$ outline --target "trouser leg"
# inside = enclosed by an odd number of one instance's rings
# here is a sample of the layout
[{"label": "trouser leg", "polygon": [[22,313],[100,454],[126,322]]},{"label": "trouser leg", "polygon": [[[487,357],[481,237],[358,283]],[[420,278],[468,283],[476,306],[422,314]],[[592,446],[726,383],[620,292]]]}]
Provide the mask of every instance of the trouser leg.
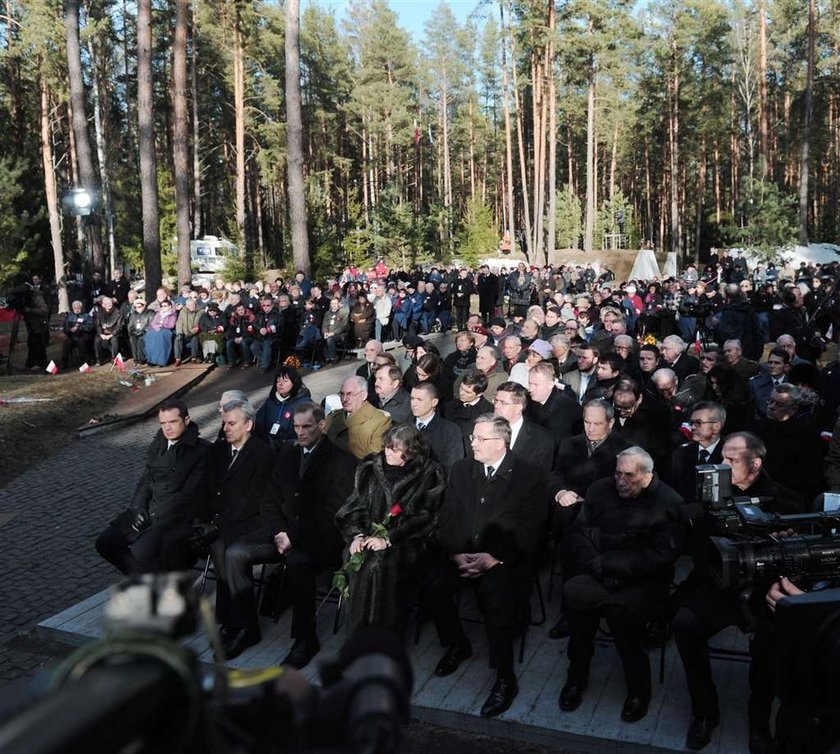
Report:
[{"label": "trouser leg", "polygon": [[644,635],[644,624],[638,616],[634,616],[628,609],[622,606],[611,605],[606,608],[605,616],[623,664],[628,695],[649,698],[651,694],[651,684],[649,659],[643,645]]},{"label": "trouser leg", "polygon": [[476,594],[480,610],[484,616],[490,652],[490,664],[502,677],[513,678],[514,674],[513,656],[514,632],[517,610],[517,583],[513,569],[505,564],[501,564],[492,568],[479,578],[476,587]]},{"label": "trouser leg", "polygon": [[135,573],[139,570],[136,561],[131,552],[129,543],[122,532],[121,526],[113,521],[98,537],[95,543],[95,547],[100,556],[112,564],[123,574]]},{"label": "trouser leg", "polygon": [[292,617],[291,634],[292,638],[307,638],[316,635],[315,615],[316,611],[316,578],[317,566],[311,554],[298,548],[293,548],[285,554],[286,562],[285,584],[289,595],[292,607]]},{"label": "trouser leg", "polygon": [[258,563],[266,563],[277,562],[282,559],[273,543],[256,543],[245,538],[232,543],[225,549],[223,575],[230,593],[230,598],[226,616],[217,614],[217,620],[223,625],[245,628],[257,625],[257,608],[253,588],[253,564]]},{"label": "trouser leg", "polygon": [[447,559],[441,558],[434,569],[422,596],[422,603],[425,611],[434,617],[437,631],[441,645],[448,646],[455,644],[468,643],[458,614],[458,608],[453,595],[469,586],[467,579],[461,579],[456,568],[452,562]]}]

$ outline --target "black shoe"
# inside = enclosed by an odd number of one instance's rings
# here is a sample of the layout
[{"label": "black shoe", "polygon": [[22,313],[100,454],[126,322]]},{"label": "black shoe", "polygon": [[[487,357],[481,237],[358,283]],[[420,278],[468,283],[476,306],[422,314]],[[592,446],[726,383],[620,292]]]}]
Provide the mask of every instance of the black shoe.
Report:
[{"label": "black shoe", "polygon": [[582,702],[584,692],[587,685],[586,683],[580,684],[573,681],[567,681],[561,691],[558,701],[558,705],[561,710],[569,712],[576,710]]},{"label": "black shoe", "polygon": [[704,748],[710,741],[713,731],[719,725],[719,715],[713,716],[702,716],[693,718],[688,729],[686,740],[686,748],[696,751]]},{"label": "black shoe", "polygon": [[494,717],[506,711],[511,705],[519,690],[518,683],[515,677],[508,678],[498,677],[488,697],[482,707],[480,713],[481,717]]},{"label": "black shoe", "polygon": [[454,644],[449,646],[444,655],[438,663],[435,669],[435,675],[441,677],[448,676],[455,672],[462,662],[471,657],[472,653],[471,646],[468,642],[464,644]]},{"label": "black shoe", "polygon": [[301,638],[296,639],[291,649],[281,664],[290,666],[296,669],[303,669],[321,649],[317,637],[310,637],[305,639]]},{"label": "black shoe", "polygon": [[768,729],[753,728],[751,725],[749,735],[749,750],[750,754],[772,754],[774,751],[772,736]]},{"label": "black shoe", "polygon": [[626,722],[635,722],[645,717],[648,710],[649,698],[631,695],[626,698],[621,713],[621,719]]},{"label": "black shoe", "polygon": [[238,628],[229,634],[228,640],[223,642],[223,647],[226,659],[231,660],[235,658],[248,648],[257,644],[261,641],[258,628]]},{"label": "black shoe", "polygon": [[568,637],[570,633],[570,629],[568,621],[564,615],[559,620],[549,631],[549,637],[552,639],[559,639]]}]

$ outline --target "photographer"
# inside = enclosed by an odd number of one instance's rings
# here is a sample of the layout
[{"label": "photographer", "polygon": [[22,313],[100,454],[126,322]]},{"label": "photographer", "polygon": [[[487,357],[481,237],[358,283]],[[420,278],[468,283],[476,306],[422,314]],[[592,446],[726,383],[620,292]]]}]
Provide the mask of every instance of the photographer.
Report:
[{"label": "photographer", "polygon": [[[700,750],[709,743],[713,731],[720,721],[717,690],[712,677],[707,640],[726,627],[736,624],[745,631],[753,624],[757,613],[763,612],[763,605],[755,600],[745,603],[739,591],[723,589],[716,584],[704,563],[697,558],[693,573],[679,588],[681,605],[672,621],[672,629],[685,672],[692,703],[692,719],[687,734],[686,747],[693,750]],[[723,444],[722,461],[731,467],[731,482],[736,494],[773,500],[763,506],[768,512],[793,512],[801,510],[801,500],[793,493],[776,484],[763,468],[767,450],[756,436],[746,432],[738,432],[728,436]],[[764,642],[754,640],[749,647],[751,652],[749,716],[751,754],[770,751],[769,717],[772,698],[772,672],[768,650]]]}]

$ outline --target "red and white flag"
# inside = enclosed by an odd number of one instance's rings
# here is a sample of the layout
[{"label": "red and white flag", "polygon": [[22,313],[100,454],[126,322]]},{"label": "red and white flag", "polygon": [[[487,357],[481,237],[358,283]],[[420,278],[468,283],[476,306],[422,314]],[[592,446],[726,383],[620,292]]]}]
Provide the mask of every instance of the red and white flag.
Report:
[{"label": "red and white flag", "polygon": [[114,364],[120,372],[126,372],[126,367],[120,352],[118,353],[114,359]]},{"label": "red and white flag", "polygon": [[702,345],[699,330],[695,334],[694,351],[695,355],[699,355],[702,351]]},{"label": "red and white flag", "polygon": [[90,365],[86,362],[79,367],[79,372],[82,373],[88,373],[91,369]]},{"label": "red and white flag", "polygon": [[45,370],[47,373],[55,375],[60,371],[58,367],[52,359],[47,366]]}]

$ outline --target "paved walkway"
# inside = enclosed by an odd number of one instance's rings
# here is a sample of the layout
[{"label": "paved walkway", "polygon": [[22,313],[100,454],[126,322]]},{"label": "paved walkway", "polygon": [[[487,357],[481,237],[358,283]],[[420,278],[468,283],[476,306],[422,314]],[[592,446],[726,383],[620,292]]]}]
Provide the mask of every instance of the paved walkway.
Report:
[{"label": "paved walkway", "polygon": [[[0,491],[0,571],[6,575],[0,587],[0,683],[28,676],[65,650],[48,646],[34,638],[34,626],[42,620],[98,592],[116,581],[119,574],[98,556],[93,545],[96,537],[113,517],[125,508],[141,473],[145,450],[157,429],[157,416],[152,416],[138,424],[75,441],[59,453],[31,468]],[[198,423],[203,437],[213,439],[220,427],[216,405],[222,390],[236,388],[244,390],[258,407],[264,401],[271,383],[271,374],[261,375],[255,370],[242,371],[222,368],[215,370],[186,396],[192,419]],[[312,373],[303,379],[316,401],[337,390],[342,378],[355,372],[359,362],[350,361]],[[452,348],[450,337],[440,344],[445,355]]]}]

